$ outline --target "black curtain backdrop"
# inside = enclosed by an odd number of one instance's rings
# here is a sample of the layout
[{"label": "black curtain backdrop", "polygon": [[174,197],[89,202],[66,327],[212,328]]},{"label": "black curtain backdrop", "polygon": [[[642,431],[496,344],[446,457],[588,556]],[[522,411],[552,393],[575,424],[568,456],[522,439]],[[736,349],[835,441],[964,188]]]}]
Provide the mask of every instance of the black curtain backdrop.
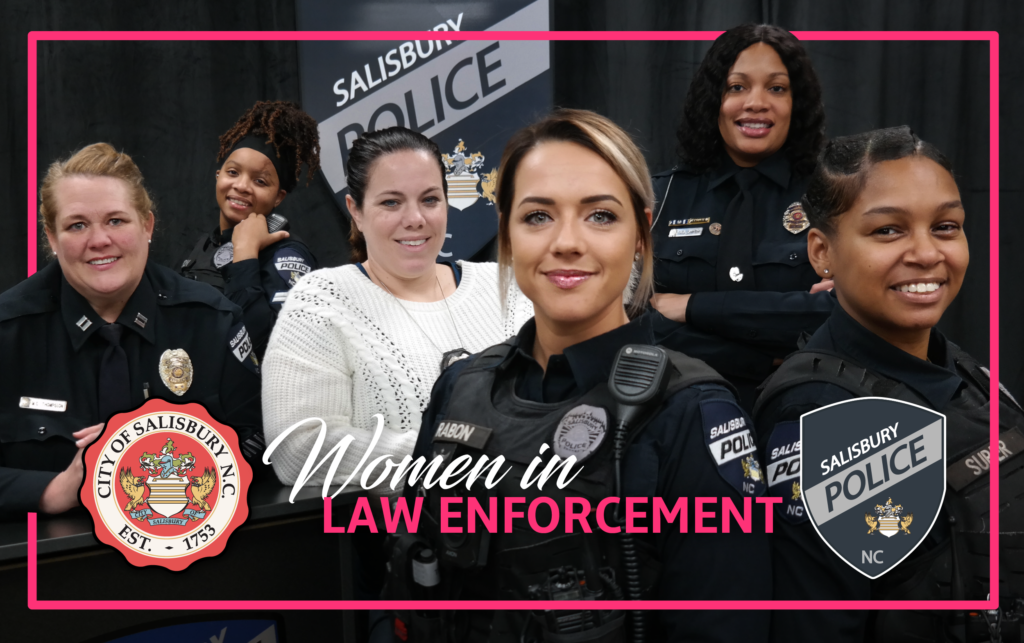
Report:
[{"label": "black curtain backdrop", "polygon": [[[216,224],[213,190],[217,136],[257,99],[299,100],[298,55],[294,42],[46,42],[38,45],[38,173],[41,178],[50,162],[87,143],[104,140],[132,154],[143,170],[158,205],[153,257],[169,266],[190,249],[198,235]],[[968,212],[967,232],[973,260],[960,296],[941,324],[947,335],[985,363],[989,353],[989,55],[987,42],[807,42],[824,88],[829,136],[906,123],[952,157]],[[1012,120],[1021,103],[1024,3],[1014,0],[981,2],[965,0],[863,0],[858,2],[811,0],[718,0],[679,2],[671,0],[552,0],[552,25],[555,30],[722,30],[744,22],[771,22],[792,30],[988,30],[1000,32],[1000,97],[1003,119],[1000,138],[1001,380],[1016,394],[1024,392],[1021,285],[1013,276],[1024,271],[1024,253],[1013,251],[1024,239],[1020,192],[1022,132]],[[26,235],[40,230],[26,230],[27,184],[27,33],[32,30],[294,30],[295,2],[263,0],[234,4],[184,0],[174,3],[84,3],[7,0],[0,35],[4,90],[0,136],[0,198],[8,213],[0,219],[0,290],[9,288],[26,276]],[[557,105],[592,109],[612,118],[637,137],[654,172],[674,165],[675,132],[685,91],[710,42],[594,42],[554,43],[555,97]],[[326,266],[347,262],[347,216],[336,207],[325,183],[319,176],[310,186],[298,188],[279,208]]]}]

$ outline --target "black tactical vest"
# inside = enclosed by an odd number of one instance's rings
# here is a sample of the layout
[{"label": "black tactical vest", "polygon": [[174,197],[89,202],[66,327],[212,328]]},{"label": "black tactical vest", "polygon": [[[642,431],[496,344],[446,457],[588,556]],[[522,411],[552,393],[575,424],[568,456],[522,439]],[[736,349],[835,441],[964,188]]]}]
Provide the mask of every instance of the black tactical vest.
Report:
[{"label": "black tactical vest", "polygon": [[211,234],[205,233],[199,239],[186,260],[178,268],[179,273],[186,278],[210,284],[223,293],[225,286],[225,281],[219,269],[215,264],[214,259],[217,252],[222,250],[228,244],[218,245],[214,242]]},{"label": "black tactical vest", "polygon": [[[621,534],[607,534],[599,528],[595,515],[600,500],[618,495],[614,472],[615,404],[605,382],[571,401],[547,404],[520,399],[514,394],[515,378],[505,374],[505,361],[514,346],[508,343],[489,348],[461,373],[453,388],[446,415],[433,437],[433,456],[443,456],[445,464],[467,454],[475,463],[481,455],[504,458],[499,471],[511,470],[493,489],[486,489],[483,476],[470,487],[418,489],[426,498],[418,535],[407,536],[406,546],[416,538],[425,538],[438,557],[441,581],[429,599],[546,600],[622,599],[631,595],[627,583],[638,583],[640,595],[648,599],[657,579],[659,565],[651,546],[638,540],[623,548]],[[593,610],[581,612],[456,612],[426,620],[423,614],[407,614],[410,643],[421,641],[460,643],[464,641],[514,642],[551,641],[612,643],[626,640],[623,613]],[[512,533],[505,533],[503,513],[496,533],[487,533],[477,520],[477,533],[441,534],[438,522],[442,497],[460,496],[464,499],[459,509],[465,519],[470,495],[486,508],[493,497],[501,508],[504,498],[524,498],[515,508],[526,515],[532,500],[545,495],[559,504],[561,521],[549,534],[539,533],[531,527],[526,516],[512,519]],[[628,446],[672,394],[691,385],[712,384],[733,388],[704,362],[667,350],[674,368],[665,393],[651,402],[643,417],[629,433],[624,446]],[[536,481],[523,490],[520,484],[535,457],[543,461],[529,477],[531,481],[556,452],[575,449],[581,471],[565,489],[559,489],[554,476],[539,490]],[[592,507],[588,520],[593,533],[565,533],[565,497],[586,498]],[[551,510],[540,504],[535,519],[541,527],[551,523]],[[408,554],[394,548],[391,573],[407,562]],[[625,557],[634,557],[639,578],[627,578]],[[603,511],[607,525],[618,525],[612,503]],[[389,588],[390,599],[416,598],[415,589],[404,595]],[[466,520],[458,523],[466,533]]]},{"label": "black tactical vest", "polygon": [[[943,511],[925,542],[906,560],[871,585],[874,599],[941,600],[987,599],[989,585],[990,491],[988,474],[990,466],[989,435],[990,403],[988,370],[954,344],[946,342],[960,377],[969,385],[942,411],[947,417],[947,487]],[[1006,606],[1024,596],[1024,456],[1024,413],[1014,398],[1000,386],[1000,511],[999,515],[1000,569],[1000,594]],[[762,409],[782,392],[806,382],[824,382],[841,387],[856,397],[877,396],[892,398],[931,408],[927,401],[907,386],[872,372],[845,358],[830,353],[805,350],[791,355],[764,384],[754,409],[755,420]],[[875,641],[927,640],[976,640],[960,631],[947,634],[948,625],[937,625],[942,631],[932,631],[932,615],[910,612],[882,612],[875,616]],[[965,442],[962,436],[981,436],[985,438]]]}]

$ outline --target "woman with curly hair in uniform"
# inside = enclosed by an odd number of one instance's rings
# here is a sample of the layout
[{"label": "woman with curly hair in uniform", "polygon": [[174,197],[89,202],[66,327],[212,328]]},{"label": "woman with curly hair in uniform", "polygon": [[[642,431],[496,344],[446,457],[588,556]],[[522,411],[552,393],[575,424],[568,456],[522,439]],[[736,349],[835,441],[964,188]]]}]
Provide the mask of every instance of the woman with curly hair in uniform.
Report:
[{"label": "woman with curly hair in uniform", "polygon": [[242,115],[232,128],[221,136],[217,161],[222,164],[216,172],[216,198],[219,216],[218,226],[200,238],[189,255],[179,266],[182,275],[214,286],[243,309],[246,324],[257,355],[262,357],[278,314],[288,292],[298,279],[318,267],[315,257],[304,243],[283,230],[270,231],[267,221],[273,211],[297,185],[302,173],[302,165],[307,166],[307,185],[319,167],[319,141],[316,121],[292,103],[280,101],[260,101]]}]

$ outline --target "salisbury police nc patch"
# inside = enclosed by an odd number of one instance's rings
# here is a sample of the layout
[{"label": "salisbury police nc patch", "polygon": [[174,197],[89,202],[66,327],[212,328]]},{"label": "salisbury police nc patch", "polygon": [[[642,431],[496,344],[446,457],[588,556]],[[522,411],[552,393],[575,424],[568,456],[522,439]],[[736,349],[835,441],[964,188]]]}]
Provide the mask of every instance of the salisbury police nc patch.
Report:
[{"label": "salisbury police nc patch", "polygon": [[782,501],[778,506],[778,513],[790,523],[797,524],[808,521],[804,506],[800,483],[800,437],[798,421],[777,423],[769,439],[765,455],[767,470],[767,482],[770,496],[781,497]]},{"label": "salisbury police nc patch", "polygon": [[563,459],[574,455],[579,463],[586,460],[601,446],[608,431],[608,416],[604,408],[584,404],[574,407],[560,421],[554,433],[552,441],[552,446],[555,453]]},{"label": "salisbury police nc patch", "polygon": [[763,472],[756,451],[756,446],[752,428],[752,423],[743,411],[735,403],[724,400],[704,400],[700,404],[705,442],[721,476],[741,494],[753,496],[762,496],[766,488]]},{"label": "salisbury police nc patch", "polygon": [[274,265],[280,277],[291,286],[295,285],[299,279],[311,271],[311,267],[307,260],[293,248],[285,248],[276,251],[274,257]]},{"label": "salisbury police nc patch", "polygon": [[808,517],[826,544],[849,565],[871,579],[880,577],[912,553],[929,532],[942,506],[946,484],[945,453],[945,416],[926,408],[893,399],[868,397],[836,403],[803,415],[800,420],[801,484]]},{"label": "salisbury police nc patch", "polygon": [[243,323],[239,323],[233,326],[229,334],[229,347],[234,357],[248,369],[259,376],[260,373],[258,360],[253,350],[253,345],[250,337]]}]

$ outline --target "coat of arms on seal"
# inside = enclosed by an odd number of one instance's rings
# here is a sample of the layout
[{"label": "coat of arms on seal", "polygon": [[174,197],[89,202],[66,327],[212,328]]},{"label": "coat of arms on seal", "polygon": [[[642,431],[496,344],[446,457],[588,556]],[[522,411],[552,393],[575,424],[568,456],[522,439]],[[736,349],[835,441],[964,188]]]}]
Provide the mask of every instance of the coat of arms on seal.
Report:
[{"label": "coat of arms on seal", "polygon": [[447,194],[448,204],[462,211],[471,206],[482,196],[486,198],[493,204],[495,200],[494,194],[497,172],[496,168],[484,175],[484,195],[477,190],[481,180],[478,171],[484,167],[485,157],[481,152],[466,155],[466,146],[463,140],[459,138],[459,143],[454,149],[452,154],[441,154],[446,170]]},{"label": "coat of arms on seal", "polygon": [[79,496],[93,517],[98,540],[120,550],[133,565],[159,565],[179,572],[198,558],[217,555],[222,551],[231,532],[243,523],[248,513],[246,495],[252,476],[251,469],[242,457],[235,431],[214,421],[202,406],[196,403],[180,405],[152,398],[136,411],[118,414],[111,419],[101,438],[87,449],[85,456],[86,478]]}]

